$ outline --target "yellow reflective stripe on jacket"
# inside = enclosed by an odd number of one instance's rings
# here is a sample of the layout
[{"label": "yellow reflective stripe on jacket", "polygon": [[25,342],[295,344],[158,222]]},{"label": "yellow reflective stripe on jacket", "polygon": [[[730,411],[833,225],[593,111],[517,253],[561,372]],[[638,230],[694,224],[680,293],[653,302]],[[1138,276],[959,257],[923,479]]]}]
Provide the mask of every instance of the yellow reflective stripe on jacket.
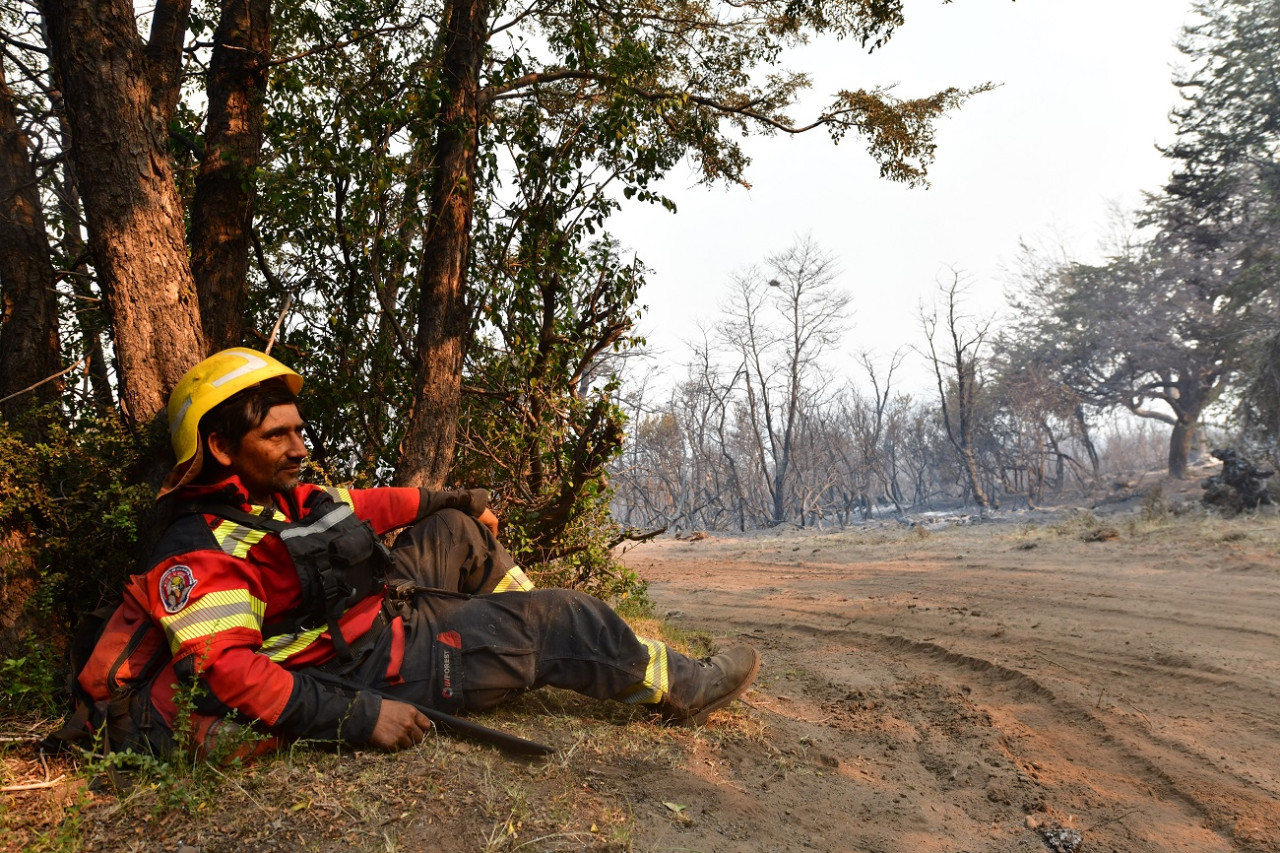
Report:
[{"label": "yellow reflective stripe on jacket", "polygon": [[[247,527],[228,519],[223,519],[212,531],[219,546],[225,553],[238,558],[245,558],[250,549],[264,538],[269,531]],[[278,510],[273,509],[272,516],[275,521],[287,521],[286,517]],[[252,514],[258,515],[263,512],[264,507],[250,506]]]},{"label": "yellow reflective stripe on jacket", "polygon": [[354,510],[354,503],[348,488],[341,488],[325,487],[324,490],[328,495],[336,501],[346,504]]},{"label": "yellow reflective stripe on jacket", "polygon": [[249,550],[266,536],[269,531],[263,530],[257,530],[243,526],[229,520],[223,520],[212,532],[221,549],[226,553],[239,558],[243,558],[248,554]]},{"label": "yellow reflective stripe on jacket", "polygon": [[[278,509],[273,506],[271,518],[276,521],[287,522],[288,518]],[[266,508],[263,506],[251,505],[249,507],[249,514],[261,516],[264,512]]]},{"label": "yellow reflective stripe on jacket", "polygon": [[664,700],[670,689],[670,675],[666,644],[659,642],[637,637],[640,642],[646,646],[649,656],[649,660],[644,680],[630,687],[617,697],[619,701],[629,704],[655,704]]},{"label": "yellow reflective stripe on jacket", "polygon": [[494,588],[494,592],[519,591],[528,592],[536,588],[525,573],[517,566],[512,566]]},{"label": "yellow reflective stripe on jacket", "polygon": [[253,631],[260,631],[264,620],[266,605],[263,601],[253,596],[245,588],[207,593],[179,613],[161,618],[161,625],[169,638],[170,650],[175,656],[183,645],[197,639],[235,628],[243,628]]},{"label": "yellow reflective stripe on jacket", "polygon": [[327,631],[327,626],[313,629],[297,634],[286,634],[273,637],[264,642],[258,653],[265,655],[273,661],[279,663],[300,652],[314,643],[323,632]]}]

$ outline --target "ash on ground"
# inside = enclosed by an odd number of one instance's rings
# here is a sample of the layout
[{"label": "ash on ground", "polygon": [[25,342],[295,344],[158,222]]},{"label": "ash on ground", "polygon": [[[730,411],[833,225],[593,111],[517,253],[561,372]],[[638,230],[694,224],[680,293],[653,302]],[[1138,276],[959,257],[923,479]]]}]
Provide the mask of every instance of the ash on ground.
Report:
[{"label": "ash on ground", "polygon": [[1047,846],[1056,853],[1076,853],[1083,848],[1083,836],[1079,831],[1061,826],[1057,824],[1041,827],[1039,831]]}]

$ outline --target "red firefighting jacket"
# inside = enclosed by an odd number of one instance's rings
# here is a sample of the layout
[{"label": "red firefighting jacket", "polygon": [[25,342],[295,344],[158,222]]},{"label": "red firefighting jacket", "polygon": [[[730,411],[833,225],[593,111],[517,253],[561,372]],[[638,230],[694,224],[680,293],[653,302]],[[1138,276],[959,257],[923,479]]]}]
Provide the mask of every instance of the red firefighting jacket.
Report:
[{"label": "red firefighting jacket", "polygon": [[[255,516],[265,510],[251,504],[241,482],[234,477],[216,484],[186,488],[177,495],[179,503],[196,501],[201,511],[181,516],[167,529],[154,552],[151,569],[131,582],[130,591],[164,632],[173,658],[154,682],[150,699],[160,717],[171,729],[176,715],[175,686],[199,680],[207,691],[197,691],[196,711],[217,716],[234,711],[285,738],[339,739],[355,744],[366,743],[380,710],[380,698],[370,692],[346,693],[295,670],[331,661],[337,652],[327,624],[305,626],[264,640],[264,626],[279,625],[304,605],[301,580],[280,533],[251,527],[216,514],[220,502]],[[275,496],[275,521],[305,522],[318,505],[332,506],[329,499],[344,502],[379,535],[415,522],[442,508],[456,508],[478,517],[488,500],[484,490],[432,491],[413,488],[327,489],[305,484]],[[382,608],[384,594],[380,589],[347,605],[336,624],[347,644],[354,644],[371,629]],[[81,684],[92,691],[82,674]]]}]

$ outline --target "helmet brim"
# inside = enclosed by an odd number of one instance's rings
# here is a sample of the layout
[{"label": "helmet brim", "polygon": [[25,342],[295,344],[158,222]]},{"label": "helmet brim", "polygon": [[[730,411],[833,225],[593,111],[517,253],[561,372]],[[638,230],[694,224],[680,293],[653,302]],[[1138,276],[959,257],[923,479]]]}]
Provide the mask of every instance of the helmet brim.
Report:
[{"label": "helmet brim", "polygon": [[199,474],[202,468],[203,454],[202,443],[198,442],[193,456],[189,459],[175,465],[167,475],[156,496],[157,502],[169,494],[180,489],[195,479]]}]

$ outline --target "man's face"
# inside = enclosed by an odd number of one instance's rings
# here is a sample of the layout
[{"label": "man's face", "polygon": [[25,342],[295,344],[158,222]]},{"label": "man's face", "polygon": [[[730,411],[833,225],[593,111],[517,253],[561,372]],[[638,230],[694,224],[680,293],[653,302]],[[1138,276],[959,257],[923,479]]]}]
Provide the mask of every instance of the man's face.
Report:
[{"label": "man's face", "polygon": [[209,449],[218,462],[239,476],[254,503],[266,505],[273,493],[289,490],[298,484],[301,464],[309,453],[303,439],[303,421],[296,406],[291,403],[272,407],[262,422],[244,436],[238,448],[233,449],[216,433],[209,437]]}]

